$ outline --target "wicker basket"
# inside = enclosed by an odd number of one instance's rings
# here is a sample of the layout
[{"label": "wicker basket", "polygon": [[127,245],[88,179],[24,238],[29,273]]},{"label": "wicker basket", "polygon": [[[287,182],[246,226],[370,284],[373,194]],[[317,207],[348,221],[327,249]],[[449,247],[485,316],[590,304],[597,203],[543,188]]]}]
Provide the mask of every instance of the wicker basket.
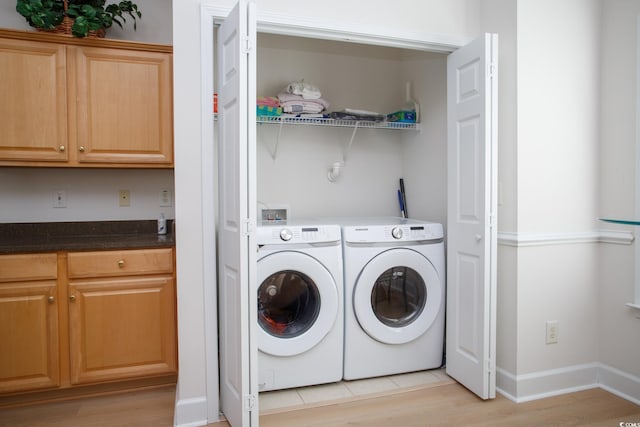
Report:
[{"label": "wicker basket", "polygon": [[[63,22],[52,29],[42,29],[38,28],[38,31],[67,35],[72,37],[72,28],[74,21],[74,19],[64,15]],[[89,31],[86,37],[95,38],[104,38],[106,33],[106,29],[102,28],[96,31]],[[68,2],[65,0],[64,4],[65,13],[68,7]]]}]

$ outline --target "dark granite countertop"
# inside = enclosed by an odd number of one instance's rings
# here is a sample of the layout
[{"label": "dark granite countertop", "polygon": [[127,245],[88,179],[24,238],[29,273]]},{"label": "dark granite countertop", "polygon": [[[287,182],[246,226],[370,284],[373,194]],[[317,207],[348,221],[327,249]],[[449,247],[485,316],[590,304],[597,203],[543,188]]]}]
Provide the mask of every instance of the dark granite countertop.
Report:
[{"label": "dark granite countertop", "polygon": [[96,250],[150,248],[171,247],[175,246],[175,237],[173,233],[173,220],[167,220],[168,233],[164,235],[157,235],[157,220],[140,220],[138,221],[117,221],[71,222],[27,223],[10,223],[0,224],[0,254]]}]

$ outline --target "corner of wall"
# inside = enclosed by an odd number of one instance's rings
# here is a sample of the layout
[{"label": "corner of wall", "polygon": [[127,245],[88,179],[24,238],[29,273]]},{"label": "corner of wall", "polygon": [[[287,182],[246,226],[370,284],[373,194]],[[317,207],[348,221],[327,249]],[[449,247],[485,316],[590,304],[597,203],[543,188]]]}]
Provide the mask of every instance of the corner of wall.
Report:
[{"label": "corner of wall", "polygon": [[640,406],[640,378],[612,367],[598,363],[591,363],[520,375],[516,375],[498,367],[496,374],[497,391],[510,400],[520,403],[598,387]]},{"label": "corner of wall", "polygon": [[186,399],[180,399],[176,398],[176,401],[174,415],[174,426],[185,427],[190,427],[203,426],[208,424],[207,407],[207,398],[205,396]]}]

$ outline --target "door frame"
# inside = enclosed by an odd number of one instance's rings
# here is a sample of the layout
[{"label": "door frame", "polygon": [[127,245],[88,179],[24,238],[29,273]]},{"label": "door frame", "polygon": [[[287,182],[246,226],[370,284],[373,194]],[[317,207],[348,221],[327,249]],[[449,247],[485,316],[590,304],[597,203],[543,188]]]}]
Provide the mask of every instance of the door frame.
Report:
[{"label": "door frame", "polygon": [[[369,27],[341,24],[330,21],[317,19],[302,19],[297,15],[280,14],[262,11],[258,7],[257,16],[257,32],[312,38],[434,52],[448,54],[472,41],[474,37],[447,37],[437,34],[429,34],[421,39],[409,38],[407,34],[381,33]],[[201,65],[201,127],[202,176],[203,180],[202,195],[202,218],[217,218],[217,154],[211,141],[215,140],[214,122],[212,112],[212,103],[214,91],[214,33],[213,28],[227,17],[233,7],[203,4],[200,11],[201,20],[200,51]],[[217,293],[216,294],[217,272],[215,264],[205,262],[203,267],[205,340],[206,388],[206,400],[208,423],[220,420],[217,328],[218,324]],[[215,237],[216,233],[216,224],[203,221],[203,259],[216,259]]]}]

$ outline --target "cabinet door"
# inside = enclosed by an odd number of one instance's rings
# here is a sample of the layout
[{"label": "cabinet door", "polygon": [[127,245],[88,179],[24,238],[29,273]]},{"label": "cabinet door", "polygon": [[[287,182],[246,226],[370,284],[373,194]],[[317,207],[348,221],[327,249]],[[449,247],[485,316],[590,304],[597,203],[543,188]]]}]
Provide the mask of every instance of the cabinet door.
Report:
[{"label": "cabinet door", "polygon": [[68,48],[70,68],[73,68],[74,97],[77,101],[70,117],[70,126],[76,132],[70,132],[76,151],[78,163],[102,163],[133,164],[143,166],[171,166],[173,161],[172,108],[172,71],[171,54],[163,53],[73,46]]},{"label": "cabinet door", "polygon": [[12,282],[0,283],[0,393],[56,387],[59,386],[58,316],[55,281],[44,281],[28,282]]},{"label": "cabinet door", "polygon": [[97,382],[177,372],[175,301],[175,285],[172,277],[161,276],[157,277],[122,278],[110,280],[97,280],[77,281],[69,283],[70,365],[71,384],[76,384]]},{"label": "cabinet door", "polygon": [[61,45],[18,40],[0,39],[0,129],[2,133],[0,140],[0,166],[8,161],[17,162],[41,161],[62,162],[67,161],[67,97],[65,47]]}]

